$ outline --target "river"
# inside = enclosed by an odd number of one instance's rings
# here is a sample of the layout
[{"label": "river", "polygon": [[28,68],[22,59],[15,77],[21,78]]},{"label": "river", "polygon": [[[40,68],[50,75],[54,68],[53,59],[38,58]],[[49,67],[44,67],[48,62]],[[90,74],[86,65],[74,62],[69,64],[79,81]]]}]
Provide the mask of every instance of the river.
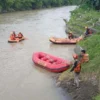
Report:
[{"label": "river", "polygon": [[[72,45],[56,45],[49,42],[49,38],[50,36],[63,37],[67,37],[65,33],[65,24],[63,20],[63,18],[68,19],[69,21],[70,15],[70,11],[71,11],[76,8],[74,7],[76,6],[66,6],[68,7],[53,8],[49,9],[37,10],[25,11],[0,14],[0,100],[71,100],[69,96],[60,88],[56,86],[56,82],[51,76],[54,74],[48,71],[38,67],[32,62],[32,54],[35,52],[42,51],[65,59],[71,60],[72,58],[71,54],[73,54],[73,50],[74,46]],[[28,39],[19,43],[17,43],[11,44],[7,42],[8,39],[11,31],[16,31],[16,33],[20,32],[21,31]]]}]

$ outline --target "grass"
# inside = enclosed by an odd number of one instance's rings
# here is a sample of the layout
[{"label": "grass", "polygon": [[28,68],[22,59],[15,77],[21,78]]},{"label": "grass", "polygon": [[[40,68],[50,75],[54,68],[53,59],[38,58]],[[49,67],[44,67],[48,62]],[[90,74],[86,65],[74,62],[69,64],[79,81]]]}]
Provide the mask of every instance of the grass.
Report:
[{"label": "grass", "polygon": [[94,100],[100,100],[100,95],[99,95],[95,97]]},{"label": "grass", "polygon": [[[95,32],[97,35],[94,35],[89,38],[84,40],[85,41],[80,42],[79,45],[86,49],[89,54],[90,58],[90,59],[89,63],[84,64],[83,71],[92,72],[100,70],[100,60],[99,62],[100,56],[100,34],[99,36],[100,32],[100,12],[96,11],[92,9],[90,10],[91,9],[86,10],[80,7],[80,8],[75,9],[77,10],[71,11],[71,13],[72,15],[70,20],[68,20],[70,21],[65,23],[69,25],[66,25],[69,27],[69,31],[73,31],[72,32],[80,35],[84,33],[85,30],[84,27],[87,26],[95,30]],[[98,35],[96,32],[99,32]]]},{"label": "grass", "polygon": [[[73,31],[71,32],[76,33],[78,32],[79,35],[84,33],[85,30],[84,27],[87,26],[96,30],[98,31],[96,32],[100,31],[100,30],[99,26],[100,28],[100,24],[98,24],[98,27],[97,24],[98,23],[100,23],[100,12],[96,11],[91,9],[92,10],[88,9],[88,11],[86,8],[86,10],[80,7],[80,8],[75,9],[77,10],[71,11],[72,16],[71,17],[71,18],[69,22],[65,21],[67,25],[69,28],[68,32],[69,31]],[[81,32],[80,30],[81,28]]]},{"label": "grass", "polygon": [[69,70],[65,71],[59,76],[58,81],[62,81],[66,79],[69,80],[73,78],[73,74],[74,73],[70,72],[70,68]]},{"label": "grass", "polygon": [[80,46],[86,49],[86,50],[89,55],[90,61],[89,62],[84,64],[83,71],[86,72],[95,72],[99,70],[100,70],[100,35],[96,34],[97,35],[94,35],[79,43]]},{"label": "grass", "polygon": [[[71,11],[71,17],[69,21],[70,22],[65,21],[66,25],[67,23],[68,31],[72,31],[73,33],[77,33],[79,35],[83,34],[85,30],[84,27],[87,26],[94,30],[94,32],[95,34],[88,38],[83,41],[82,41],[78,44],[85,49],[86,49],[87,53],[89,54],[89,58],[90,58],[89,62],[82,65],[82,72],[83,77],[87,77],[88,74],[91,75],[91,73],[95,73],[99,79],[100,77],[100,12],[96,11],[92,9],[90,10],[91,9],[86,10],[88,9],[84,9],[80,7],[73,11]],[[60,81],[63,81],[65,79],[69,79],[70,76],[70,79],[73,78],[72,73],[68,72],[70,71],[66,71],[64,72],[63,72],[59,78]],[[94,100],[100,100],[100,95],[97,95],[97,96],[92,99]]]}]

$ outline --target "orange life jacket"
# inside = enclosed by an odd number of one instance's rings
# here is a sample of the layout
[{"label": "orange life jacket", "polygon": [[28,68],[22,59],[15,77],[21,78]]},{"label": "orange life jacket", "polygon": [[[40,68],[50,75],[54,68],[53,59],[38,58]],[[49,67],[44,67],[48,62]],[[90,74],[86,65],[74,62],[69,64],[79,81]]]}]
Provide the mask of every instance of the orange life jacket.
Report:
[{"label": "orange life jacket", "polygon": [[74,72],[80,72],[81,70],[81,63],[78,63],[76,67],[75,69],[74,67]]},{"label": "orange life jacket", "polygon": [[88,62],[89,60],[89,55],[88,54],[84,54],[84,55],[81,62],[84,63],[84,62]]},{"label": "orange life jacket", "polygon": [[24,36],[22,34],[18,34],[18,37],[21,38]]},{"label": "orange life jacket", "polygon": [[11,40],[15,40],[15,39],[14,35],[11,35],[10,38]]}]

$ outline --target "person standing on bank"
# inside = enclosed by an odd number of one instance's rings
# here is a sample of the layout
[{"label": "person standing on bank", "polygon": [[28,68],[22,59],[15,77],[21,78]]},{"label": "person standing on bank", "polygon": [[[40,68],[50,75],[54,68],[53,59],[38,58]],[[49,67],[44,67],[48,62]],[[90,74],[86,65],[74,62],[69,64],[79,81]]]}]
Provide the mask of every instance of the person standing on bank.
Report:
[{"label": "person standing on bank", "polygon": [[80,62],[83,63],[89,62],[89,54],[86,53],[86,50],[81,50],[81,56],[80,54],[81,57]]},{"label": "person standing on bank", "polygon": [[73,57],[75,61],[71,70],[70,71],[70,72],[74,71],[74,84],[73,85],[77,84],[76,85],[78,89],[79,85],[79,77],[81,70],[81,64],[79,60],[78,62],[78,55],[74,54],[76,55],[73,55]]}]

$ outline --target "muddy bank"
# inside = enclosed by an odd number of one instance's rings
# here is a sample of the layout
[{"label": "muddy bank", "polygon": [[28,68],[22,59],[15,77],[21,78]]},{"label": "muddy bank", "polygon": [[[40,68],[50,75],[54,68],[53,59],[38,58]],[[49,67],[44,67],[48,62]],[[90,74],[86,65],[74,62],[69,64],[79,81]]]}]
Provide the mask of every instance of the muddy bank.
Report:
[{"label": "muddy bank", "polygon": [[[97,95],[99,91],[99,86],[98,88],[99,84],[97,83],[99,83],[96,75],[92,74],[85,74],[84,76],[84,73],[81,74],[80,79],[81,79],[80,82],[80,86],[78,89],[77,87],[73,85],[74,81],[73,77],[72,76],[74,74],[71,73],[71,77],[67,77],[63,79],[64,80],[59,80],[58,74],[56,78],[58,77],[57,82],[57,86],[61,87],[65,90],[64,91],[68,92],[70,96],[71,96],[73,100],[93,100],[93,97]],[[65,75],[67,76],[67,74]]]},{"label": "muddy bank", "polygon": [[[60,74],[56,75],[55,80],[56,78],[57,82],[56,85],[63,88],[65,92],[66,91],[71,96],[73,100],[93,100],[93,96],[94,97],[99,93],[100,89],[100,80],[98,74],[99,76],[99,72],[94,72],[88,73],[90,72],[84,72],[82,71],[80,75],[80,86],[78,89],[77,87],[73,85],[74,81],[74,75],[71,71],[70,73],[70,69]],[[78,45],[76,45],[75,49],[74,47],[74,52],[78,54],[80,53],[80,52],[83,48]],[[84,67],[83,64],[82,67]]]}]

